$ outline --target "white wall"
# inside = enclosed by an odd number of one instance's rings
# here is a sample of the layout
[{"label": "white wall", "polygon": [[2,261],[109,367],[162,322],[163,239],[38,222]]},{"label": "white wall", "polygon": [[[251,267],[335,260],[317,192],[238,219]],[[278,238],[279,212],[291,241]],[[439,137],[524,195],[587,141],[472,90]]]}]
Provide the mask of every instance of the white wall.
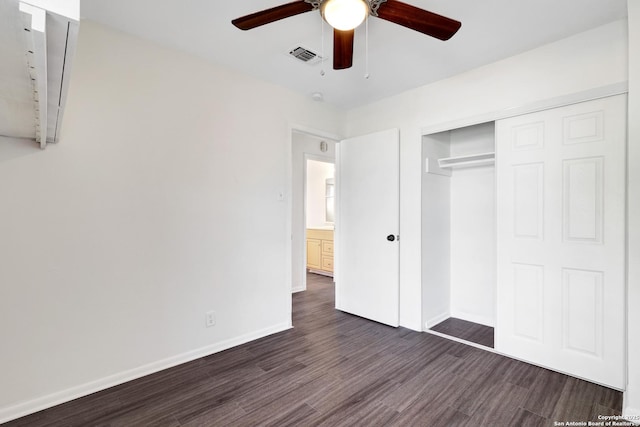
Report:
[{"label": "white wall", "polygon": [[640,304],[640,137],[640,70],[640,0],[628,0],[629,35],[629,80],[628,115],[629,119],[628,172],[628,205],[629,213],[628,222],[629,226],[628,249],[628,366],[629,381],[624,400],[624,414],[631,414],[640,417],[640,312],[638,308]]},{"label": "white wall", "polygon": [[497,116],[508,110],[575,93],[627,81],[627,27],[625,21],[618,21],[498,62],[389,98],[347,112],[347,133],[349,137],[395,127],[400,127],[401,197],[400,321],[402,326],[418,330],[422,329],[421,308],[421,200],[421,138],[424,128],[435,127],[454,121],[465,121],[472,117],[481,116],[488,122],[493,113]]},{"label": "white wall", "polygon": [[[293,132],[292,139],[292,222],[292,292],[298,292],[306,289],[306,249],[304,188],[305,180],[305,156],[321,157],[331,161],[335,160],[335,141],[325,137],[321,137],[299,132]],[[327,151],[323,153],[320,149],[320,141],[327,141]]]},{"label": "white wall", "polygon": [[306,220],[307,228],[323,227],[333,224],[326,221],[326,180],[335,177],[335,168],[334,164],[315,160],[307,160],[307,166],[306,209]]},{"label": "white wall", "polygon": [[[0,421],[246,341],[290,326],[291,298],[287,254],[287,203],[277,197],[287,186],[291,123],[295,123],[339,134],[342,113],[287,90],[105,28],[83,21],[60,142],[41,151],[21,141],[0,140],[0,338]],[[205,311],[216,310],[217,326],[205,328]]]},{"label": "white wall", "polygon": [[[469,168],[456,168],[452,171],[451,182],[451,221],[451,261],[450,265],[451,283],[451,316],[494,327],[495,321],[496,257],[495,182],[495,169],[493,165]],[[485,153],[495,151],[495,141],[494,122],[451,131],[451,156]]]},{"label": "white wall", "polygon": [[[422,282],[422,318],[425,324],[425,329],[429,329],[450,317],[451,301],[450,283],[451,279],[451,178],[440,173],[444,172],[436,167],[438,158],[445,158],[450,156],[450,147],[451,135],[449,131],[423,136],[422,149],[423,167],[422,174],[421,229],[422,241],[421,246],[422,268],[421,272]],[[426,164],[429,158],[429,173],[426,172]]]}]

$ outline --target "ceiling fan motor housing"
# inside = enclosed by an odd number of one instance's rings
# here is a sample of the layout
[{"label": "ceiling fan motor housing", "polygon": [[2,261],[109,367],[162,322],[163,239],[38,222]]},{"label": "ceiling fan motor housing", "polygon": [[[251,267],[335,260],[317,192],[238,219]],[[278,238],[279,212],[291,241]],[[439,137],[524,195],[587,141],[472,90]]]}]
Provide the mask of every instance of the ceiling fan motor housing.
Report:
[{"label": "ceiling fan motor housing", "polygon": [[[386,2],[388,0],[363,0],[368,4],[369,8],[369,13],[373,16],[378,16],[377,11],[381,4]],[[321,9],[322,5],[327,3],[330,0],[303,0],[307,3],[312,5],[314,10]]]}]

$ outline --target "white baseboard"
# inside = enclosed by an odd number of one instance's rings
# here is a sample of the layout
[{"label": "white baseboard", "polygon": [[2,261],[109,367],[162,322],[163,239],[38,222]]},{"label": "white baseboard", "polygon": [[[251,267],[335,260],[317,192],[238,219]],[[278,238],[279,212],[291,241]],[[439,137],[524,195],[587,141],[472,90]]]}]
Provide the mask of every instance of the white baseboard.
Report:
[{"label": "white baseboard", "polygon": [[635,425],[640,425],[640,409],[632,408],[623,408],[622,415],[622,419],[626,420],[634,424]]},{"label": "white baseboard", "polygon": [[61,404],[117,385],[185,363],[270,335],[290,329],[291,325],[287,322],[230,339],[148,364],[54,393],[0,409],[0,424]]},{"label": "white baseboard", "polygon": [[417,332],[422,332],[423,328],[422,330],[421,319],[417,319],[407,318],[400,316],[399,323],[400,326]]},{"label": "white baseboard", "polygon": [[631,422],[636,425],[640,425],[640,409],[635,407],[631,407],[630,403],[633,405],[638,404],[637,398],[632,402],[629,401],[634,399],[632,398],[636,397],[633,393],[627,389],[623,395],[623,403],[622,414],[623,418]]},{"label": "white baseboard", "polygon": [[296,293],[301,292],[306,290],[306,287],[301,286],[299,287],[292,288],[292,293]]},{"label": "white baseboard", "polygon": [[444,312],[425,321],[425,330],[429,330],[429,329],[447,319],[451,316],[449,312]]}]

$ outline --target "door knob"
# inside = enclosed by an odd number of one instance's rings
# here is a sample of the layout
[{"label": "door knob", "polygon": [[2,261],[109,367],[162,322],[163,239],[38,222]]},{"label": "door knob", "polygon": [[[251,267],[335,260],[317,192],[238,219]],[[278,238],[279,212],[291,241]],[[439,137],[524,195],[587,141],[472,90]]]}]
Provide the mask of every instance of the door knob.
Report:
[{"label": "door knob", "polygon": [[395,241],[395,236],[392,234],[391,234],[387,236],[387,240],[391,242]]}]

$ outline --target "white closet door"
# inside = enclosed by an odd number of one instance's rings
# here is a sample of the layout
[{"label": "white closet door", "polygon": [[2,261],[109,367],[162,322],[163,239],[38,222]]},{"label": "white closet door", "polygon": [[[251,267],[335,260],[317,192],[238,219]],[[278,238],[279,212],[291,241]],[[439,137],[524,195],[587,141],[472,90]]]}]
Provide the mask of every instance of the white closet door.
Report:
[{"label": "white closet door", "polygon": [[625,316],[625,255],[626,95],[619,95],[499,121],[496,128],[497,162],[498,298],[496,333],[496,350],[556,370],[620,389],[624,387]]},{"label": "white closet door", "polygon": [[399,244],[397,237],[399,230],[399,134],[397,128],[341,141],[337,144],[336,165],[337,214],[335,255],[336,309],[392,326],[399,326]]}]

